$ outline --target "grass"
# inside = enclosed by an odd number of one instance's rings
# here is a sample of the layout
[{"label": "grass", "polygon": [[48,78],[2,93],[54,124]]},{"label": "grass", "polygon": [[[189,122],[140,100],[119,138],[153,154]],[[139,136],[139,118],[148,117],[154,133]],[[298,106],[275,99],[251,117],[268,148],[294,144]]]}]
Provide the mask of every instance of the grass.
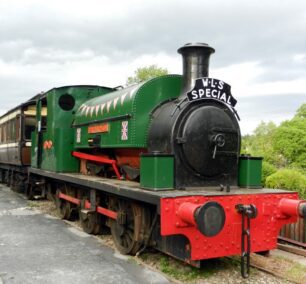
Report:
[{"label": "grass", "polygon": [[306,272],[305,266],[300,264],[301,263],[295,263],[287,270],[286,274],[289,278],[297,280],[302,280],[306,281]]},{"label": "grass", "polygon": [[188,281],[193,280],[199,277],[200,277],[200,273],[197,268],[191,267],[190,266],[186,267],[181,267],[182,265],[172,261],[170,261],[168,257],[164,256],[162,256],[159,262],[159,267],[162,272],[169,276],[179,280]]},{"label": "grass", "polygon": [[276,271],[278,270],[273,269],[276,265],[279,271],[279,274],[282,278],[299,283],[306,283],[306,269],[305,265],[303,265],[297,262],[287,258],[284,256],[274,256],[272,260],[270,260],[270,263],[272,270]]},{"label": "grass", "polygon": [[39,205],[36,201],[27,201],[27,206],[31,208],[36,208],[40,207],[40,203]]},{"label": "grass", "polygon": [[208,278],[217,272],[219,264],[217,265],[210,264],[210,262],[203,268],[197,268],[193,267],[188,264],[156,251],[151,250],[150,252],[142,253],[139,257],[142,262],[152,267],[163,273],[167,276],[173,279],[185,282],[193,282],[194,280]]},{"label": "grass", "polygon": [[174,259],[168,256],[162,255],[159,261],[159,267],[160,271],[173,278],[182,281],[187,281],[187,282],[196,280],[201,279],[206,279],[211,277],[217,274],[221,271],[228,270],[232,269],[237,266],[237,262],[228,261],[228,259],[211,259],[203,262],[201,268],[192,267],[190,265]]},{"label": "grass", "polygon": [[285,262],[288,269],[285,273],[288,277],[295,279],[302,279],[303,277],[306,278],[306,267],[303,265],[294,261],[283,256],[275,256],[275,258],[281,261]]}]

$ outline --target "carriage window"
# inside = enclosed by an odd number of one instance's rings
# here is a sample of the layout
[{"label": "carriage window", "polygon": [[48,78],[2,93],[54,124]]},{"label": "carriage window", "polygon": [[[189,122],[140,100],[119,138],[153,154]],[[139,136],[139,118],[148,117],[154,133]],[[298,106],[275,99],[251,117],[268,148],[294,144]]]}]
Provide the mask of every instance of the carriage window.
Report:
[{"label": "carriage window", "polygon": [[10,122],[9,120],[6,124],[6,128],[7,134],[6,141],[9,142],[10,142],[11,138],[11,131]]},{"label": "carriage window", "polygon": [[12,131],[11,136],[11,141],[15,141],[16,139],[16,126],[15,128],[16,124],[16,120],[15,118],[11,120],[11,127]]},{"label": "carriage window", "polygon": [[15,130],[16,140],[19,141],[20,139],[20,116],[19,114],[16,118],[15,123]]},{"label": "carriage window", "polygon": [[3,132],[2,131],[3,134],[3,142],[7,142],[7,124],[6,122],[3,126],[3,130],[2,128]]},{"label": "carriage window", "polygon": [[11,120],[11,125],[12,133],[11,140],[14,141],[16,140],[16,118],[15,118]]},{"label": "carriage window", "polygon": [[16,132],[15,134],[15,119],[16,118],[12,119],[9,121],[10,135],[9,140],[11,141],[15,141],[16,137],[15,136]]},{"label": "carriage window", "polygon": [[47,129],[47,100],[45,97],[41,102],[41,129],[42,131],[46,131]]},{"label": "carriage window", "polygon": [[24,135],[24,139],[27,140],[31,140],[31,133],[35,130],[36,122],[36,118],[34,117],[25,117],[25,122]]},{"label": "carriage window", "polygon": [[25,116],[36,116],[36,105],[34,104],[32,105],[30,105],[25,108],[23,112]]}]

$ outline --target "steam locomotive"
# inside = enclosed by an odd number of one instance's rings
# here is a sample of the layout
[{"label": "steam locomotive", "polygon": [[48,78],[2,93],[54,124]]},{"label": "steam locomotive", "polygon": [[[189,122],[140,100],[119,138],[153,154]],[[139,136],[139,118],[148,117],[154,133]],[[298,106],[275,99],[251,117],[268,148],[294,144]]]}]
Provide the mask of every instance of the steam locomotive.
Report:
[{"label": "steam locomotive", "polygon": [[209,57],[215,50],[207,44],[198,43],[185,45],[177,51],[183,56],[183,75],[166,75],[124,88],[112,88],[97,86],[68,86],[52,89],[36,96],[0,117],[0,167],[1,181],[16,189],[25,191],[29,198],[39,194],[54,200],[60,215],[68,220],[79,216],[84,231],[98,235],[104,228],[109,227],[117,249],[124,254],[136,254],[151,246],[197,267],[206,259],[240,254],[242,262],[241,270],[244,277],[248,277],[250,252],[263,252],[275,248],[279,230],[285,224],[296,222],[299,216],[306,218],[306,202],[299,199],[297,192],[261,188],[261,157],[240,156],[241,135],[238,121],[239,117],[234,107],[237,102],[231,93],[231,86],[220,80],[208,76]]}]

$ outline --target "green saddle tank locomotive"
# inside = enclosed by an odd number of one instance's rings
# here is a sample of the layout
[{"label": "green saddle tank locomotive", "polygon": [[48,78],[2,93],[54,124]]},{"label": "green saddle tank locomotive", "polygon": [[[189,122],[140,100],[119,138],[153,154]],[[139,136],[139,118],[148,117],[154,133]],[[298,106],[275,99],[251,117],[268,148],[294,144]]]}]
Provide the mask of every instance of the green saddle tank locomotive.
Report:
[{"label": "green saddle tank locomotive", "polygon": [[[216,51],[207,44],[197,43],[184,45],[177,51],[183,56],[183,75],[166,75],[123,88],[111,88],[96,86],[69,86],[56,88],[35,97],[24,105],[0,118],[1,126],[5,131],[7,123],[16,114],[31,122],[32,137],[13,146],[21,149],[26,145],[31,148],[31,163],[8,163],[6,152],[10,143],[2,138],[0,146],[0,164],[2,181],[16,185],[21,180],[27,178],[26,191],[29,197],[39,193],[54,199],[61,217],[68,219],[78,215],[85,232],[97,234],[105,227],[109,227],[118,251],[125,254],[135,254],[150,246],[196,266],[200,266],[202,260],[206,259],[240,254],[242,258],[242,275],[248,277],[250,252],[264,252],[276,247],[279,230],[285,224],[296,222],[298,217],[306,217],[306,202],[300,200],[296,192],[277,189],[266,189],[261,187],[261,157],[240,157],[241,136],[236,109],[236,99],[231,95],[231,86],[221,80],[209,77],[208,71],[210,55]],[[20,123],[21,130],[28,126]]]}]

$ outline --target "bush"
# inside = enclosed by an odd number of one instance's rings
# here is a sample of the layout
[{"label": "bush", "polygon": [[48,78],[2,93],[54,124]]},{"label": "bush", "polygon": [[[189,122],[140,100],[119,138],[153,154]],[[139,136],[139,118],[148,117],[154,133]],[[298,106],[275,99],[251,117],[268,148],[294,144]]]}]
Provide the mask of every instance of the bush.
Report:
[{"label": "bush", "polygon": [[271,175],[275,173],[277,171],[276,167],[269,163],[270,162],[263,161],[262,166],[262,179],[261,181],[263,186],[267,186],[266,183],[266,178]]},{"label": "bush", "polygon": [[306,199],[306,176],[304,175],[300,172],[296,170],[290,169],[281,169],[266,178],[266,186],[270,188],[279,188],[291,190],[296,191],[300,192],[299,193],[300,198],[305,199]]}]

